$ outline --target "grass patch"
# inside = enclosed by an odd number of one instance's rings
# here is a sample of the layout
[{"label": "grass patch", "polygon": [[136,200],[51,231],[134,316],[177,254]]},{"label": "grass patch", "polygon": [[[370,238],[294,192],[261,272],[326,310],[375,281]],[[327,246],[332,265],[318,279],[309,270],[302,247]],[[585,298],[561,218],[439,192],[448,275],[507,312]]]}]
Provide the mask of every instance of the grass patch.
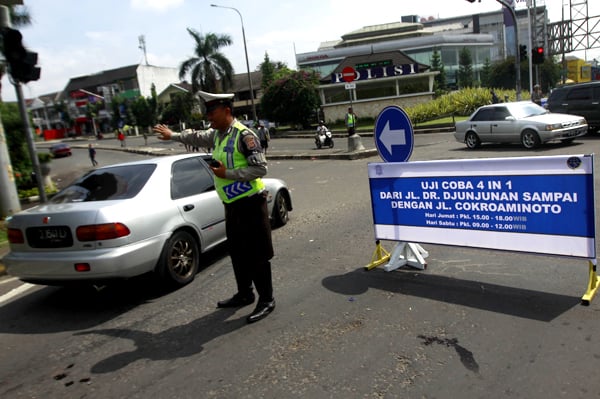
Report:
[{"label": "grass patch", "polygon": [[5,220],[0,220],[0,243],[3,243],[8,241],[7,234],[7,229]]}]

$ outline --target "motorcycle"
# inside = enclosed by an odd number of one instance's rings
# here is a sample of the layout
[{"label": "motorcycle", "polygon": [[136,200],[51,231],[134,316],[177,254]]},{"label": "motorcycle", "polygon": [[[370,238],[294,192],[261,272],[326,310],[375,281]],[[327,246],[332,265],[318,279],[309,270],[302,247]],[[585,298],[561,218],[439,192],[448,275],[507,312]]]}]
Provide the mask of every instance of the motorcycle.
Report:
[{"label": "motorcycle", "polygon": [[331,131],[327,130],[319,130],[315,138],[315,142],[317,149],[328,146],[329,148],[333,148],[334,146],[334,142],[333,137]]}]

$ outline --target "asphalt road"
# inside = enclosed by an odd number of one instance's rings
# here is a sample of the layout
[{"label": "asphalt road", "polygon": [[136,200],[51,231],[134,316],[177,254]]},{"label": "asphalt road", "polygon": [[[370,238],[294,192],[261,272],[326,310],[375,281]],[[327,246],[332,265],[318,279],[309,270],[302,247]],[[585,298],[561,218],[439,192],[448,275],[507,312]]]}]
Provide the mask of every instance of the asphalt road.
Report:
[{"label": "asphalt road", "polygon": [[[273,232],[276,255],[272,262],[277,308],[267,319],[249,326],[244,321],[251,307],[235,311],[214,309],[216,301],[232,294],[234,282],[228,255],[220,250],[212,254],[193,283],[169,294],[154,293],[143,280],[106,288],[99,292],[79,292],[51,287],[24,287],[12,281],[19,294],[0,304],[0,397],[6,398],[42,397],[275,398],[574,398],[598,396],[600,385],[594,374],[600,357],[595,332],[600,327],[598,298],[587,307],[579,304],[588,283],[587,262],[577,259],[426,244],[428,267],[423,271],[407,268],[392,272],[364,269],[375,251],[366,164],[380,160],[374,156],[355,160],[273,160],[269,166],[269,176],[283,178],[291,186],[295,207],[289,224]],[[412,160],[512,157],[566,154],[599,153],[600,143],[597,137],[585,137],[570,145],[552,144],[530,152],[515,146],[487,146],[471,152],[446,133],[416,137]],[[111,151],[102,151],[99,161]],[[383,243],[389,251],[394,243]]]}]

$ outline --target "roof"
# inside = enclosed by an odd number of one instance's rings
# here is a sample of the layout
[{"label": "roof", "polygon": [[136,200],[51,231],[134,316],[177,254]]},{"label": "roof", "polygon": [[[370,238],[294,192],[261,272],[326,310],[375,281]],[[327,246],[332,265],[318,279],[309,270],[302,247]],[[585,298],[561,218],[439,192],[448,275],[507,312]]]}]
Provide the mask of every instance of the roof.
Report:
[{"label": "roof", "polygon": [[60,96],[62,97],[68,96],[71,91],[81,89],[89,89],[96,90],[96,87],[107,84],[107,82],[115,82],[121,80],[126,80],[134,78],[137,78],[137,70],[140,64],[137,64],[103,71],[93,74],[72,78],[71,78]]},{"label": "roof", "polygon": [[342,41],[335,45],[336,48],[341,47],[353,46],[358,44],[379,42],[412,37],[417,37],[425,35],[430,35],[433,33],[429,32],[423,31],[423,25],[419,23],[397,22],[390,23],[368,26],[362,28],[343,35],[342,37]]},{"label": "roof", "polygon": [[[250,91],[248,80],[248,73],[241,73],[233,75],[233,90],[236,92]],[[262,85],[262,71],[251,71],[250,73],[252,84],[254,90],[260,89]]]}]

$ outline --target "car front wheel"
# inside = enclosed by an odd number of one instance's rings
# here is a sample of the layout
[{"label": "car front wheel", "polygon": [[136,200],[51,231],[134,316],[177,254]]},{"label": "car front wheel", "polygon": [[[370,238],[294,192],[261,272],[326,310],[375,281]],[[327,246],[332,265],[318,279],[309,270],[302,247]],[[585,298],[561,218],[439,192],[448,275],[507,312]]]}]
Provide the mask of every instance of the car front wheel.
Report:
[{"label": "car front wheel", "polygon": [[183,231],[177,231],[166,242],[157,266],[157,276],[160,280],[160,282],[165,284],[170,287],[181,287],[191,282],[194,278],[198,270],[200,253],[196,239],[190,233]]},{"label": "car front wheel", "polygon": [[524,148],[529,149],[533,149],[539,146],[540,144],[540,139],[538,135],[535,131],[531,130],[525,130],[521,135],[521,142]]},{"label": "car front wheel", "polygon": [[468,132],[465,138],[465,142],[466,146],[470,149],[474,149],[479,147],[481,143],[479,138],[476,133],[472,132]]}]

